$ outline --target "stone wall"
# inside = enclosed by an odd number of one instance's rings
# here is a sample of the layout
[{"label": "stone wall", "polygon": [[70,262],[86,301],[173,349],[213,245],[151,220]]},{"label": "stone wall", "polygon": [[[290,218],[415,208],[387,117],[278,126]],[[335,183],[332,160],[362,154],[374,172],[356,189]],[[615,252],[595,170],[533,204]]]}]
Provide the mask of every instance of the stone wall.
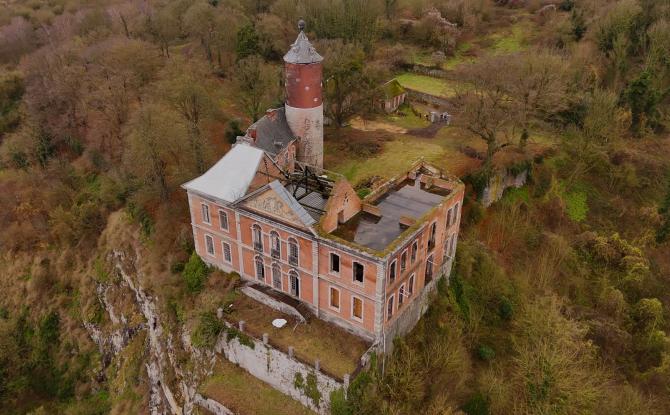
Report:
[{"label": "stone wall", "polygon": [[242,293],[255,300],[273,309],[286,314],[296,317],[300,321],[304,323],[305,322],[305,318],[298,310],[291,306],[281,301],[275,299],[266,294],[251,287],[247,286],[241,288]]},{"label": "stone wall", "polygon": [[410,99],[417,101],[423,102],[441,107],[450,108],[452,107],[450,103],[447,99],[433,95],[417,91],[409,88],[405,88],[407,92]]},{"label": "stone wall", "polygon": [[[301,403],[312,410],[320,414],[330,414],[330,393],[344,387],[348,382],[348,375],[343,383],[323,373],[316,368],[301,362],[292,357],[290,350],[288,354],[274,348],[267,343],[267,338],[260,340],[245,334],[242,340],[239,335],[229,337],[225,330],[216,346],[217,353],[221,353],[228,360],[244,369],[252,375]],[[297,387],[295,383],[302,383],[302,387]],[[227,322],[227,327],[232,327]]]},{"label": "stone wall", "polygon": [[508,172],[498,172],[490,179],[487,187],[482,191],[481,201],[484,206],[487,207],[493,203],[501,199],[505,190],[511,187],[518,188],[522,187],[526,183],[528,176],[528,171],[525,170],[515,175]]}]

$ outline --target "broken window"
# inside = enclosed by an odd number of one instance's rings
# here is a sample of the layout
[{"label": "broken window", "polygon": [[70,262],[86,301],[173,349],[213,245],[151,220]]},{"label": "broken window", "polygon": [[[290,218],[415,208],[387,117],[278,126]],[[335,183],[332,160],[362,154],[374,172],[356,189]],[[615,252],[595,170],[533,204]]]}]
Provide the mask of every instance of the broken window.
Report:
[{"label": "broken window", "polygon": [[400,261],[400,269],[401,273],[405,271],[406,270],[407,260],[407,250],[406,250],[402,253]]},{"label": "broken window", "polygon": [[394,299],[393,294],[389,299],[387,305],[387,320],[390,320],[392,317],[393,313]]},{"label": "broken window", "polygon": [[203,203],[202,206],[202,212],[203,222],[209,224],[210,222],[209,206],[207,204]]},{"label": "broken window", "polygon": [[206,247],[207,253],[210,255],[215,255],[214,248],[213,240],[212,236],[208,235],[205,235]]},{"label": "broken window", "polygon": [[389,279],[391,283],[395,280],[396,274],[396,260],[395,260],[391,262],[391,263],[389,271]]},{"label": "broken window", "polygon": [[277,232],[273,231],[270,233],[271,255],[272,257],[277,259],[281,257],[281,243],[280,238]]},{"label": "broken window", "polygon": [[228,226],[228,222],[227,213],[224,211],[223,210],[219,210],[220,228],[227,231],[229,229]]},{"label": "broken window", "polygon": [[415,277],[414,274],[412,274],[409,279],[408,283],[407,294],[408,297],[412,295],[413,294]]},{"label": "broken window", "polygon": [[292,270],[289,276],[290,282],[291,294],[297,297],[300,297],[300,281],[298,276],[296,272]]},{"label": "broken window", "polygon": [[365,282],[364,281],[364,268],[363,264],[354,261],[353,264],[353,277],[354,281],[361,283]]},{"label": "broken window", "polygon": [[340,256],[334,253],[330,253],[330,271],[334,273],[339,273],[340,271]]},{"label": "broken window", "polygon": [[252,225],[252,233],[254,249],[259,252],[263,252],[262,232],[260,226],[256,225]]},{"label": "broken window", "polygon": [[402,284],[399,289],[398,294],[398,308],[400,308],[403,304],[405,293],[405,286],[406,285]]},{"label": "broken window", "polygon": [[413,245],[412,243],[411,254],[411,263],[413,263],[416,261],[417,257],[418,245],[418,241],[414,241]]}]

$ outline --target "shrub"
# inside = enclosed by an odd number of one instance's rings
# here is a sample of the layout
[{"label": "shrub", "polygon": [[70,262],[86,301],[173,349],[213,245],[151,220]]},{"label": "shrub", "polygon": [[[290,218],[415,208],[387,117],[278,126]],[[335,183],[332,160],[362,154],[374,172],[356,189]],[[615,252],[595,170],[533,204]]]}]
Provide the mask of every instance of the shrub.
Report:
[{"label": "shrub", "polygon": [[514,312],[513,305],[511,301],[507,297],[501,296],[498,308],[498,313],[501,319],[507,321],[511,320]]},{"label": "shrub", "polygon": [[489,405],[487,400],[481,393],[477,393],[472,397],[468,401],[462,408],[465,413],[469,415],[487,415],[490,413],[489,409]]},{"label": "shrub", "polygon": [[196,293],[202,290],[205,281],[210,271],[208,267],[197,254],[196,252],[193,252],[182,272],[182,277],[186,283],[187,289],[190,293]]},{"label": "shrub", "polygon": [[495,352],[490,346],[486,345],[480,345],[477,350],[477,357],[482,360],[488,362],[489,362],[495,358]]},{"label": "shrub", "polygon": [[588,211],[587,196],[585,192],[581,191],[574,191],[564,195],[563,198],[564,204],[565,202],[566,213],[570,219],[576,222],[581,222],[585,220]]},{"label": "shrub", "polygon": [[193,334],[192,339],[193,345],[200,348],[205,347],[210,348],[214,346],[219,335],[224,328],[223,322],[219,320],[214,312],[210,311],[211,312],[206,312],[200,315],[199,323]]}]

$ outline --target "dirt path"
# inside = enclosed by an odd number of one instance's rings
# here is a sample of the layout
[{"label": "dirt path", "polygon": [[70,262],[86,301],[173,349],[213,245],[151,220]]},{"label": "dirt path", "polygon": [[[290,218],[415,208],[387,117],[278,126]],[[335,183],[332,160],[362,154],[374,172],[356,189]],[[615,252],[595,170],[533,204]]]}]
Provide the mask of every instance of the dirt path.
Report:
[{"label": "dirt path", "polygon": [[448,124],[445,122],[437,122],[423,128],[413,129],[406,132],[410,135],[425,138],[434,138],[439,130]]},{"label": "dirt path", "polygon": [[379,121],[371,120],[366,120],[358,116],[351,119],[350,124],[352,128],[363,131],[370,131],[381,130],[386,131],[392,133],[404,134],[408,132],[408,130],[402,127],[396,126],[395,125]]}]

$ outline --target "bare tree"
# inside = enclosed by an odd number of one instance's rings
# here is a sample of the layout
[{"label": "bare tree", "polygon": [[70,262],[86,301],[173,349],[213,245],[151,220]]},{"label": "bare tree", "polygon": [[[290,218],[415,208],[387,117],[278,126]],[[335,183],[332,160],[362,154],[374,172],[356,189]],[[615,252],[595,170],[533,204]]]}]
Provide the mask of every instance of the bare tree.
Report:
[{"label": "bare tree", "polygon": [[268,64],[260,57],[256,55],[252,55],[239,61],[234,72],[233,78],[237,100],[242,107],[245,113],[251,117],[255,122],[265,110],[274,103],[278,102],[280,94],[279,83],[279,73],[275,68]]},{"label": "bare tree", "polygon": [[510,72],[512,76],[509,86],[509,93],[514,100],[515,112],[517,116],[517,122],[521,129],[520,146],[524,148],[530,135],[530,129],[536,124],[546,120],[566,107],[567,79],[566,80],[567,66],[565,61],[561,56],[548,52],[534,52],[525,54],[516,59],[508,60],[509,66],[505,70]]},{"label": "bare tree", "polygon": [[486,142],[487,148],[485,163],[485,168],[489,169],[492,165],[493,157],[498,150],[509,144],[509,134],[514,118],[514,103],[511,95],[509,74],[505,69],[509,58],[497,56],[485,59],[473,65],[466,66],[460,73],[460,77],[464,82],[462,87],[457,91],[454,103],[458,111],[455,118],[457,124],[479,137]]}]

